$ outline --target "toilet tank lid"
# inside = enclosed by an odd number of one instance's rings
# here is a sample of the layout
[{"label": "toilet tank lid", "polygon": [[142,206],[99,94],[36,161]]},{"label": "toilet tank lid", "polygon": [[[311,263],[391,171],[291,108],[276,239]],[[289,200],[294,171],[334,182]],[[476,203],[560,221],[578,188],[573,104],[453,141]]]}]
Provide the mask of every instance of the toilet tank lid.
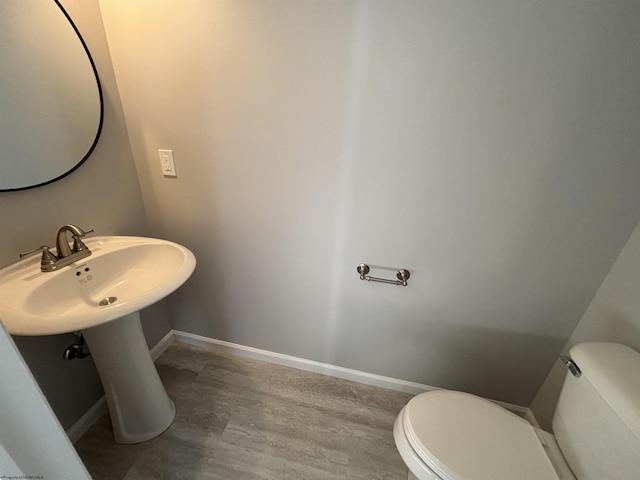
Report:
[{"label": "toilet tank lid", "polygon": [[640,439],[640,353],[625,345],[605,342],[590,342],[575,345],[570,350],[570,354],[586,378],[616,413],[634,433]]}]

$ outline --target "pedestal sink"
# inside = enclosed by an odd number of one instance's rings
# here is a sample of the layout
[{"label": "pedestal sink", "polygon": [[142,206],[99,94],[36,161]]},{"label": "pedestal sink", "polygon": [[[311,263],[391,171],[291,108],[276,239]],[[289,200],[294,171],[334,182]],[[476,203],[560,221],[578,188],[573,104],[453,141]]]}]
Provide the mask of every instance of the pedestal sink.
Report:
[{"label": "pedestal sink", "polygon": [[195,257],[187,248],[169,241],[143,237],[109,236],[97,236],[84,239],[92,255],[57,271],[44,273],[40,271],[39,259],[31,257],[0,270],[0,317],[10,334],[32,336],[59,334],[80,331],[84,334],[104,387],[113,426],[115,439],[119,443],[138,443],[151,439],[163,432],[172,422],[175,416],[175,407],[165,391],[149,353],[140,322],[139,311],[163,298],[178,288],[189,278],[195,267]]}]

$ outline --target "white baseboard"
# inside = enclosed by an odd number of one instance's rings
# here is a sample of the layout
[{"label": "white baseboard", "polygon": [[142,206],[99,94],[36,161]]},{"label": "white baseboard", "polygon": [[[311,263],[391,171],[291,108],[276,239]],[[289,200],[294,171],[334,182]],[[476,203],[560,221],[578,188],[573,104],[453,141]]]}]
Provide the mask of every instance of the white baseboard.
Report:
[{"label": "white baseboard", "polygon": [[177,341],[188,344],[206,347],[276,364],[287,366],[303,370],[370,385],[408,393],[417,394],[437,388],[417,383],[369,373],[306,359],[269,351],[184,332],[174,330],[173,332]]},{"label": "white baseboard", "polygon": [[[291,367],[370,385],[412,394],[416,394],[440,389],[434,386],[378,375],[315,361],[278,353],[224,341],[176,330],[173,331],[175,339],[183,343],[206,347],[272,363]],[[522,417],[526,417],[529,412],[528,408],[500,401],[493,402]]]},{"label": "white baseboard", "polygon": [[524,417],[530,424],[536,428],[543,430],[540,425],[535,416],[531,410],[531,409],[527,408]]},{"label": "white baseboard", "polygon": [[72,443],[74,443],[82,437],[89,429],[103,414],[107,413],[106,397],[103,395],[91,408],[66,431],[67,435]]},{"label": "white baseboard", "polygon": [[[247,346],[224,341],[177,330],[171,330],[155,345],[149,350],[154,361],[175,341],[226,352],[275,364],[286,366],[378,387],[416,395],[427,391],[438,390],[440,388],[414,382],[379,375],[329,364]],[[103,397],[66,432],[73,443],[79,439],[107,409],[105,398]],[[536,419],[528,408],[504,402],[494,401],[498,405],[526,419],[535,426],[539,426]]]},{"label": "white baseboard", "polygon": [[[216,339],[177,330],[172,330],[176,340],[180,342],[223,351],[246,357],[286,366],[356,382],[406,393],[411,393],[415,395],[433,390],[439,390],[438,387],[398,379],[329,364],[269,351]],[[528,408],[504,402],[493,401],[502,407],[522,417],[526,417],[530,413]]]},{"label": "white baseboard", "polygon": [[150,354],[154,362],[158,359],[171,344],[175,341],[175,337],[174,330],[171,330],[160,340],[150,349]]}]

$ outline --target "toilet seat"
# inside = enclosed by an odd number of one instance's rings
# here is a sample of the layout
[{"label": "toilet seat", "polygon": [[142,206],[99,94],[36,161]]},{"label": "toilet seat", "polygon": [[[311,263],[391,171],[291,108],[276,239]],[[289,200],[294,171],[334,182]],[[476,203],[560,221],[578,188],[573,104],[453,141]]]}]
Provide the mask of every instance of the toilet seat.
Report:
[{"label": "toilet seat", "polygon": [[407,441],[418,457],[436,474],[444,480],[558,480],[558,476],[532,426],[523,419],[485,399],[461,392],[443,390],[423,393],[413,398],[403,409],[400,419]]}]

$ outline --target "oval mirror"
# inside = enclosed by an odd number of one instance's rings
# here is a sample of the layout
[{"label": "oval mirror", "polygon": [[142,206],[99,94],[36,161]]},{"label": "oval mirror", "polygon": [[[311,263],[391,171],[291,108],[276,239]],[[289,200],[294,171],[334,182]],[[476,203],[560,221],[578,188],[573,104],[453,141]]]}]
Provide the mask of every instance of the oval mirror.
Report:
[{"label": "oval mirror", "polygon": [[2,81],[0,85],[0,191],[20,190],[44,185],[59,179],[75,170],[89,157],[97,142],[102,128],[103,112],[103,98],[97,71],[85,43],[73,22],[58,0],[0,0],[0,69]]}]

